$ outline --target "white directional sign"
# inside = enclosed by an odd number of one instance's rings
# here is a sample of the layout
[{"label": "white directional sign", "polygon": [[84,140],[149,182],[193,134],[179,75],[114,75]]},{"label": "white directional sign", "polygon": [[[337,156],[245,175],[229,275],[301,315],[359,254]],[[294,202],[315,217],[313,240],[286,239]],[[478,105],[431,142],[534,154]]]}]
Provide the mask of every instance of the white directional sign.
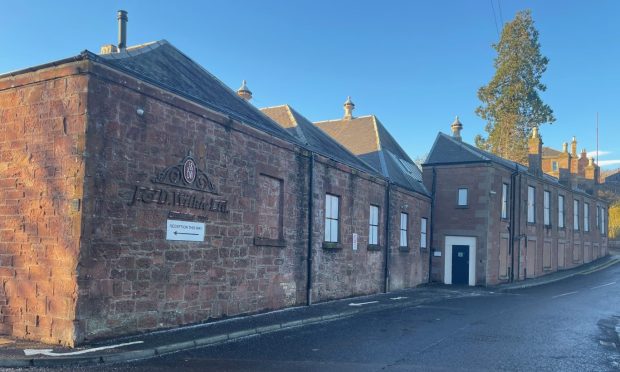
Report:
[{"label": "white directional sign", "polygon": [[201,223],[177,220],[167,220],[167,233],[166,238],[167,240],[188,241],[204,241],[205,229],[205,224]]}]

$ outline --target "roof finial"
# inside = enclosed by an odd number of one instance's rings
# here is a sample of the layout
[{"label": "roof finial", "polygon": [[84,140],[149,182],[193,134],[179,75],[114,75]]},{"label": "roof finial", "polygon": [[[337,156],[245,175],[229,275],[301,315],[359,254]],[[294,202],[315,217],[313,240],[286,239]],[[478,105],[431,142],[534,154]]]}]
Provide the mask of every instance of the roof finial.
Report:
[{"label": "roof finial", "polygon": [[343,106],[344,106],[344,112],[345,110],[344,118],[349,120],[353,118],[352,111],[354,110],[355,106],[355,105],[352,101],[350,96],[348,96]]},{"label": "roof finial", "polygon": [[463,124],[459,121],[458,114],[455,118],[454,122],[451,124],[451,128],[453,135],[454,138],[460,141],[462,140],[461,133],[460,133],[463,128]]},{"label": "roof finial", "polygon": [[538,127],[534,126],[536,127],[533,127],[532,132],[532,138],[538,138],[539,136]]},{"label": "roof finial", "polygon": [[237,95],[243,99],[247,101],[250,101],[252,98],[252,93],[247,86],[246,81],[247,80],[243,80],[242,83],[241,87],[237,90]]}]

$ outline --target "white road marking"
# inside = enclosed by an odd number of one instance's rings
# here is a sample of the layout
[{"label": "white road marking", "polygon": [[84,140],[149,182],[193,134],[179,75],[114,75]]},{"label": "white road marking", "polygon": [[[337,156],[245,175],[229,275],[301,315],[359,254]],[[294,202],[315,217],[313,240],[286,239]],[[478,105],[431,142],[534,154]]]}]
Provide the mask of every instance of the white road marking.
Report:
[{"label": "white road marking", "polygon": [[355,303],[350,303],[349,306],[361,306],[369,304],[377,303],[380,301],[369,301],[371,302]]},{"label": "white road marking", "polygon": [[615,284],[616,284],[616,282],[613,282],[609,283],[602,285],[590,288],[592,289],[596,289],[608,286]]},{"label": "white road marking", "polygon": [[399,297],[391,298],[389,299],[393,300],[397,300],[406,299],[409,297],[400,296]]},{"label": "white road marking", "polygon": [[576,292],[570,292],[554,296],[551,297],[553,298],[557,298],[569,295],[578,293],[578,291],[574,291]]},{"label": "white road marking", "polygon": [[56,357],[57,356],[66,356],[79,355],[92,352],[104,350],[126,346],[130,345],[143,343],[143,341],[136,341],[114,345],[105,346],[77,351],[71,352],[61,353],[53,352],[53,349],[23,349],[24,353],[28,356],[42,354],[40,355],[52,356]]}]

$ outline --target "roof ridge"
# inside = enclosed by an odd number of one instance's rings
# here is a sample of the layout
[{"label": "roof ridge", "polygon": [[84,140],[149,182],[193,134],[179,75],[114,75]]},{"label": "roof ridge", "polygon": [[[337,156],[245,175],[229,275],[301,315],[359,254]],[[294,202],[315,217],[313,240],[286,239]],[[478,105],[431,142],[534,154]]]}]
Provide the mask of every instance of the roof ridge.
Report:
[{"label": "roof ridge", "polygon": [[259,110],[268,109],[278,108],[283,107],[290,106],[287,104],[282,104],[280,105],[270,106],[259,108]]},{"label": "roof ridge", "polygon": [[303,143],[304,143],[309,146],[309,142],[307,137],[306,136],[302,127],[297,119],[296,114],[302,116],[294,110],[290,105],[286,104],[285,103],[284,108],[286,110],[289,117],[294,125],[294,129],[299,135]]},{"label": "roof ridge", "polygon": [[[461,141],[457,141],[452,137],[442,132],[438,133],[453,143],[459,146],[469,152],[483,159],[484,160],[491,161],[492,159],[470,148],[468,144]],[[479,149],[476,150],[483,151],[485,150]]]},{"label": "roof ridge", "polygon": [[312,123],[319,123],[334,122],[349,121],[353,121],[358,119],[362,119],[374,117],[375,115],[372,114],[370,115],[357,116],[350,119],[343,119],[345,118],[337,119],[332,119],[315,121]]},{"label": "roof ridge", "polygon": [[373,115],[370,117],[372,118],[374,130],[375,132],[377,151],[382,151],[381,137],[380,137],[378,129],[377,121],[375,116]]}]

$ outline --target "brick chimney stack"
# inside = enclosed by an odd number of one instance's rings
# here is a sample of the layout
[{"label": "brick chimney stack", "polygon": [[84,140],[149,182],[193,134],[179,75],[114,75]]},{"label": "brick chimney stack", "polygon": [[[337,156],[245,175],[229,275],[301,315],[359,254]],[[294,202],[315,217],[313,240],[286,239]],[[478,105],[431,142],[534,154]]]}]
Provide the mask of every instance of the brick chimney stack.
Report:
[{"label": "brick chimney stack", "polygon": [[532,136],[528,140],[528,169],[530,173],[540,176],[543,174],[542,169],[542,147],[543,143],[538,131],[537,127],[532,128]]}]

